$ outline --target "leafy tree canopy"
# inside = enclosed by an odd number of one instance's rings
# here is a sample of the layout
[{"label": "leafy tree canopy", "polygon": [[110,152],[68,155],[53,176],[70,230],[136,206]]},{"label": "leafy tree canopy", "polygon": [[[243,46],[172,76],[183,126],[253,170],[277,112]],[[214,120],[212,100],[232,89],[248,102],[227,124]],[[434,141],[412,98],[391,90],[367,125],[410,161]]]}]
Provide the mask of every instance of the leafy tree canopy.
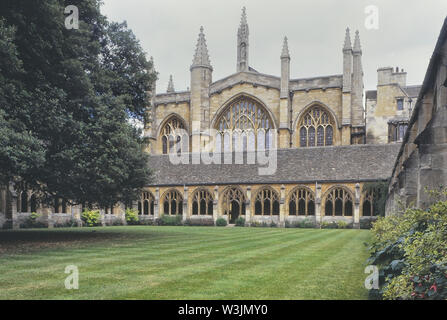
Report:
[{"label": "leafy tree canopy", "polygon": [[[100,0],[72,0],[68,1],[50,0],[29,1],[25,0],[2,0],[0,7],[0,183],[14,182],[20,188],[31,188],[39,191],[46,200],[58,197],[77,203],[86,203],[108,206],[119,201],[127,202],[134,198],[151,177],[147,157],[143,151],[143,141],[140,130],[131,125],[132,120],[143,120],[148,99],[148,92],[157,77],[137,40],[125,23],[110,22],[100,12]],[[79,7],[79,29],[66,30],[64,10],[69,4]]]}]

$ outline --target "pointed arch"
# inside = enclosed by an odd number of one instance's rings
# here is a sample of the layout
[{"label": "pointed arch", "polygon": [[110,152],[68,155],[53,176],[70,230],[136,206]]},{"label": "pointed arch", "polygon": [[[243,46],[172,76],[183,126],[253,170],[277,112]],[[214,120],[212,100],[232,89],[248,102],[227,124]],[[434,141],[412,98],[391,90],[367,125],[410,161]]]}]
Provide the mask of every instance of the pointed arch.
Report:
[{"label": "pointed arch", "polygon": [[297,118],[295,126],[295,135],[294,139],[296,144],[300,147],[329,146],[333,144],[334,127],[337,127],[336,117],[331,113],[330,109],[320,103],[314,103],[305,108]]},{"label": "pointed arch", "polygon": [[237,186],[228,186],[222,193],[222,201],[221,199],[222,213],[225,215],[230,215],[234,208],[233,205],[237,206],[237,210],[239,215],[245,215],[246,207],[245,209],[246,197],[245,192],[241,188]]},{"label": "pointed arch", "polygon": [[[159,126],[157,131],[158,141],[161,146],[161,150],[162,154],[165,154],[173,152],[187,152],[190,150],[185,150],[185,148],[189,149],[189,143],[185,143],[185,139],[189,139],[188,128],[186,122],[182,117],[175,113],[172,113],[166,117]],[[175,145],[179,149],[175,150]]]},{"label": "pointed arch", "polygon": [[165,192],[161,198],[163,213],[165,215],[182,215],[183,213],[183,197],[181,193],[176,189],[170,189]]},{"label": "pointed arch", "polygon": [[140,199],[138,202],[138,214],[141,215],[149,215],[153,216],[154,214],[155,202],[155,198],[153,194],[149,191],[143,191],[141,195]]},{"label": "pointed arch", "polygon": [[192,215],[213,215],[213,204],[214,198],[212,194],[208,189],[202,188],[197,188],[199,189],[195,190],[192,196]]},{"label": "pointed arch", "polygon": [[258,189],[255,196],[254,207],[254,215],[262,215],[264,216],[279,215],[280,211],[280,196],[279,192],[268,186],[263,186]]},{"label": "pointed arch", "polygon": [[[221,107],[212,120],[212,127],[217,131],[217,136],[224,136],[227,134],[231,134],[231,147],[223,146],[221,151],[229,151],[228,149],[235,151],[247,151],[248,147],[248,138],[254,140],[254,145],[260,148],[269,148],[270,144],[266,146],[266,141],[269,141],[269,136],[276,128],[276,124],[273,115],[264,103],[252,96],[241,93],[230,99]],[[237,150],[238,147],[243,150]]]},{"label": "pointed arch", "polygon": [[311,216],[315,215],[315,193],[308,187],[300,185],[292,189],[289,193],[287,199],[287,215],[297,215]]},{"label": "pointed arch", "polygon": [[325,216],[345,216],[352,217],[354,213],[354,193],[346,187],[341,185],[337,185],[332,187],[324,194],[322,203],[324,207],[323,211]]}]

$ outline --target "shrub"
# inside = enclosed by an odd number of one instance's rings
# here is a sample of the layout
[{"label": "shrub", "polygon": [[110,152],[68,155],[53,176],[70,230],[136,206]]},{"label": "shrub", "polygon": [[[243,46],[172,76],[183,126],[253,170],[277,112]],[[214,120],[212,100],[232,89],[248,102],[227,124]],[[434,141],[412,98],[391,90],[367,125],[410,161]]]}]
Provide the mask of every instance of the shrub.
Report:
[{"label": "shrub", "polygon": [[83,212],[81,216],[81,219],[87,227],[92,227],[100,225],[100,212],[97,210],[87,210]]},{"label": "shrub", "polygon": [[222,218],[218,218],[216,221],[216,226],[223,227],[223,226],[227,226],[227,222],[226,219]]},{"label": "shrub", "polygon": [[337,222],[333,221],[329,222],[327,221],[325,221],[321,223],[321,228],[324,229],[337,229],[338,227],[338,226]]},{"label": "shrub", "polygon": [[158,222],[159,225],[162,226],[181,226],[182,224],[182,215],[171,215],[173,216],[167,215],[162,215]]},{"label": "shrub", "polygon": [[138,211],[137,211],[133,209],[128,208],[125,212],[125,218],[128,225],[135,225],[139,224]]},{"label": "shrub", "polygon": [[208,217],[208,218],[197,217],[199,218],[189,219],[187,219],[184,223],[184,225],[189,226],[214,226],[214,222],[212,218]]},{"label": "shrub", "polygon": [[438,201],[427,210],[423,210],[411,208],[405,210],[404,215],[395,215],[384,218],[379,218],[372,228],[373,239],[371,247],[371,256],[367,263],[376,265],[380,268],[379,290],[371,291],[369,295],[384,299],[447,299],[447,201]]},{"label": "shrub", "polygon": [[53,227],[56,228],[67,228],[78,227],[78,222],[75,218],[71,217],[70,219],[64,222],[58,222],[53,224]]},{"label": "shrub", "polygon": [[158,225],[158,218],[157,220],[155,219],[143,219],[140,217],[139,216],[138,225],[147,226],[149,226]]},{"label": "shrub", "polygon": [[310,219],[307,219],[303,220],[298,223],[298,227],[301,228],[313,228],[315,227],[315,223],[311,220]]},{"label": "shrub", "polygon": [[41,216],[41,215],[34,212],[30,214],[26,219],[20,226],[20,228],[46,228],[47,226],[46,224],[38,220]]},{"label": "shrub", "polygon": [[338,221],[337,224],[337,228],[340,229],[347,229],[353,226],[350,225],[350,224],[345,221]]},{"label": "shrub", "polygon": [[277,227],[278,226],[273,220],[270,225],[270,227]]},{"label": "shrub", "polygon": [[360,220],[360,229],[371,229],[373,224],[373,221],[368,219],[369,220]]},{"label": "shrub", "polygon": [[236,219],[235,224],[237,226],[241,227],[245,227],[245,219],[241,217],[240,217]]}]

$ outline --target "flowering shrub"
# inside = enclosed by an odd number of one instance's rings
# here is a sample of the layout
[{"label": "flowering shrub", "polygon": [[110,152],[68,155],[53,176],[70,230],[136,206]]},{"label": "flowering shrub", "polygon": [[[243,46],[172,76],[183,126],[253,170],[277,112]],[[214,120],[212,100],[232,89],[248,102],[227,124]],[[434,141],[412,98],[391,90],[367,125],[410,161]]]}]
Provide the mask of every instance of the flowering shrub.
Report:
[{"label": "flowering shrub", "polygon": [[371,256],[367,263],[379,266],[380,272],[380,289],[370,293],[372,297],[387,299],[447,299],[447,201],[438,201],[426,211],[412,208],[405,210],[404,214],[391,216],[384,218],[379,218],[372,228],[373,238]]},{"label": "flowering shrub", "polygon": [[136,210],[130,209],[126,209],[125,214],[125,218],[128,225],[135,225],[139,224],[139,220],[138,213]]},{"label": "flowering shrub", "polygon": [[81,218],[85,225],[89,227],[98,226],[100,223],[100,212],[97,210],[93,210],[89,211],[85,211],[82,213]]},{"label": "flowering shrub", "polygon": [[38,220],[41,216],[41,215],[34,212],[30,214],[26,219],[20,226],[22,228],[44,228],[48,226],[44,223]]}]

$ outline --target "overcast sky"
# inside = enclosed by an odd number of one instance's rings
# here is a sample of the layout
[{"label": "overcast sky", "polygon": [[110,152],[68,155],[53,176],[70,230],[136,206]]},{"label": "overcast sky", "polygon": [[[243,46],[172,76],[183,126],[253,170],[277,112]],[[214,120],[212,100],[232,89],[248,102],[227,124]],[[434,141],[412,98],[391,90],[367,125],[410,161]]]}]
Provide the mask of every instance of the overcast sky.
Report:
[{"label": "overcast sky", "polygon": [[[288,36],[291,59],[291,78],[315,77],[342,73],[342,48],[346,26],[350,27],[352,38],[355,30],[359,29],[363,54],[363,65],[366,90],[375,89],[377,80],[377,68],[387,66],[404,68],[408,72],[407,85],[421,84],[444,19],[447,14],[447,0],[255,0],[157,0],[104,0],[102,11],[111,20],[119,22],[125,20],[136,35],[148,56],[153,56],[159,76],[157,83],[157,93],[166,92],[169,76],[173,75],[176,92],[190,87],[190,66],[192,62],[200,26],[204,27],[215,81],[234,73],[236,69],[236,38],[242,7],[246,6],[250,33],[249,52],[250,66],[263,73],[280,76],[280,55],[284,36]],[[375,5],[379,10],[379,30],[368,30],[365,26],[365,7]]]}]

